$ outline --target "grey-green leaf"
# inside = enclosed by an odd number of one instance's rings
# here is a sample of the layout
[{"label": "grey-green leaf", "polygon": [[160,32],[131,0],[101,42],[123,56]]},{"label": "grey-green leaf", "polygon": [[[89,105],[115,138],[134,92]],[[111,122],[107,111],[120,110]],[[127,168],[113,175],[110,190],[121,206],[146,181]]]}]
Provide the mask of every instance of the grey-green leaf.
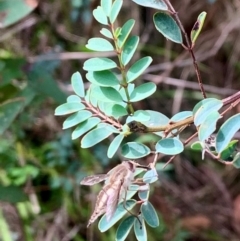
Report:
[{"label": "grey-green leaf", "polygon": [[74,126],[86,120],[92,116],[92,113],[89,111],[85,110],[81,110],[69,116],[63,123],[63,129],[66,129]]},{"label": "grey-green leaf", "polygon": [[81,110],[85,109],[85,107],[82,103],[78,102],[68,102],[70,103],[65,103],[59,106],[55,109],[55,115],[58,116],[70,114]]},{"label": "grey-green leaf", "polygon": [[105,215],[101,218],[98,224],[98,227],[101,232],[105,232],[106,231],[110,228],[118,221],[128,212],[127,210],[131,211],[130,210],[136,205],[136,200],[133,200],[131,199],[126,201],[125,206],[124,206],[123,202],[118,205],[117,209],[112,218],[108,221],[107,222],[106,215]]},{"label": "grey-green leaf", "polygon": [[112,72],[108,70],[105,70],[101,71],[90,71],[86,74],[86,78],[92,83],[96,85],[102,86],[105,87],[115,86],[119,85],[119,82],[115,74]]},{"label": "grey-green leaf", "polygon": [[75,102],[81,103],[81,98],[79,96],[75,95],[70,95],[67,99],[67,101],[68,103]]},{"label": "grey-green leaf", "polygon": [[122,98],[119,92],[115,89],[111,87],[104,87],[94,86],[91,91],[91,95],[92,95],[97,99],[104,102],[122,103]]},{"label": "grey-green leaf", "polygon": [[220,153],[226,148],[228,144],[231,140],[236,132],[240,129],[240,114],[237,114],[233,116],[226,121],[225,122],[220,128],[217,134],[216,139],[216,150],[219,154]]},{"label": "grey-green leaf", "polygon": [[112,35],[111,31],[105,28],[102,28],[100,32],[102,35],[108,38],[113,39],[113,35]]},{"label": "grey-green leaf", "polygon": [[71,82],[74,92],[81,97],[84,97],[85,95],[85,93],[83,81],[80,73],[78,72],[77,72],[73,74],[71,78]]},{"label": "grey-green leaf", "polygon": [[156,28],[159,32],[163,34],[163,36],[172,41],[177,43],[182,44],[182,38],[181,31],[179,27],[173,18],[169,15],[165,13],[161,12],[156,12],[158,13],[154,14],[153,20]]},{"label": "grey-green leaf", "polygon": [[116,136],[113,140],[109,146],[107,154],[108,158],[112,158],[117,151],[119,147],[120,146],[123,139],[124,139],[124,135],[122,134],[120,134]]},{"label": "grey-green leaf", "polygon": [[138,215],[139,219],[135,219],[134,226],[134,232],[136,237],[138,241],[147,241],[147,235],[145,223],[143,217],[142,219],[142,215]]},{"label": "grey-green leaf", "polygon": [[167,10],[168,8],[166,4],[165,5],[164,1],[160,0],[131,0],[134,2],[138,4],[139,5],[146,7],[148,7],[160,10]]},{"label": "grey-green leaf", "polygon": [[143,182],[146,183],[153,183],[157,181],[158,179],[158,175],[156,169],[152,169],[148,171],[144,174],[143,178]]},{"label": "grey-green leaf", "polygon": [[112,0],[101,0],[101,6],[103,9],[104,13],[108,16],[110,15],[110,13],[112,5]]},{"label": "grey-green leaf", "polygon": [[140,143],[132,142],[128,142],[122,146],[122,154],[125,158],[132,159],[136,159],[149,155],[151,151],[146,145]]},{"label": "grey-green leaf", "polygon": [[141,75],[148,67],[151,63],[152,62],[152,58],[148,56],[142,58],[133,64],[127,72],[126,78],[127,76],[127,82],[129,83],[133,81]]},{"label": "grey-green leaf", "polygon": [[89,59],[84,62],[83,69],[87,71],[100,71],[105,70],[112,69],[117,67],[117,64],[112,60],[108,58],[93,58]]},{"label": "grey-green leaf", "polygon": [[153,206],[149,201],[144,202],[141,206],[141,209],[142,215],[149,226],[150,226],[154,228],[159,226],[159,219],[154,207]]},{"label": "grey-green leaf", "polygon": [[184,148],[183,144],[179,139],[175,138],[166,138],[157,142],[157,144],[155,146],[156,152],[158,152],[167,155],[175,155],[180,153],[183,152]]},{"label": "grey-green leaf", "polygon": [[156,85],[154,83],[150,82],[149,83],[145,83],[135,88],[131,94],[130,97],[131,102],[136,102],[144,99],[152,95],[156,90]]},{"label": "grey-green leaf", "polygon": [[92,130],[89,132],[82,138],[81,143],[81,147],[84,148],[88,148],[93,146],[110,136],[113,132],[111,130],[104,127],[100,127],[102,128],[97,128]]},{"label": "grey-green leaf", "polygon": [[131,36],[131,37],[127,39],[126,43],[124,45],[121,55],[121,60],[124,66],[126,66],[128,64],[135,52],[139,43],[139,37],[137,36]]},{"label": "grey-green leaf", "polygon": [[135,20],[131,19],[127,21],[123,26],[121,30],[121,32],[119,36],[118,37],[117,44],[119,48],[122,48],[126,41],[126,40],[131,32],[132,29],[135,23]]},{"label": "grey-green leaf", "polygon": [[95,8],[93,11],[93,15],[96,20],[100,23],[104,25],[108,25],[108,20],[106,15],[101,6],[98,6],[96,10]]},{"label": "grey-green leaf", "polygon": [[102,38],[96,37],[94,38],[89,39],[87,44],[86,47],[91,50],[96,51],[114,51],[114,48],[112,44],[107,40]]},{"label": "grey-green leaf", "polygon": [[92,117],[83,122],[79,124],[76,128],[72,133],[72,138],[73,140],[79,138],[79,137],[87,132],[100,123],[102,121],[97,117]]},{"label": "grey-green leaf", "polygon": [[198,130],[199,141],[200,140],[202,142],[206,140],[216,129],[216,124],[219,118],[220,120],[221,116],[218,112],[219,111],[213,111],[212,113],[208,115],[208,116],[205,120],[200,126]]},{"label": "grey-green leaf", "polygon": [[123,1],[121,0],[115,0],[113,3],[113,4],[109,18],[111,23],[113,24],[115,21],[119,13],[122,6]]},{"label": "grey-green leaf", "polygon": [[128,235],[130,231],[133,226],[135,218],[134,216],[130,216],[128,217],[122,221],[118,227],[116,234],[116,241],[124,241]]}]

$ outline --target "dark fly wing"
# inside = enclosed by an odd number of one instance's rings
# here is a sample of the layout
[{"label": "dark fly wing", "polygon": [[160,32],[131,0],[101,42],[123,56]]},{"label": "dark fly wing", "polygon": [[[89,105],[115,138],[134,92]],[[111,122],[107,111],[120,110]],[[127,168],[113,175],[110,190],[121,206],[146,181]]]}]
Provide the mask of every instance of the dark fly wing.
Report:
[{"label": "dark fly wing", "polygon": [[80,183],[81,185],[85,185],[90,186],[101,182],[107,179],[108,177],[108,175],[106,174],[97,174],[99,175],[94,175],[85,177]]}]

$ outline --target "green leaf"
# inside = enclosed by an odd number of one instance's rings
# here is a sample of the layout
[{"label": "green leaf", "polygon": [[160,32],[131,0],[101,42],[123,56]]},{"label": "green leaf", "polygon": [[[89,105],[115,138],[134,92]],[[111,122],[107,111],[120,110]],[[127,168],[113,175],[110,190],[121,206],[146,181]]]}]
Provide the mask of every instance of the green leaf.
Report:
[{"label": "green leaf", "polygon": [[[162,113],[150,110],[145,110],[150,114],[150,118],[149,121],[143,122],[141,123],[147,126],[152,126],[152,127],[161,125],[165,125],[169,123],[169,118],[163,114]],[[161,132],[153,132],[157,135],[162,137],[166,136],[165,135],[163,131]]]},{"label": "green leaf", "polygon": [[148,121],[150,118],[150,114],[146,111],[142,110],[138,110],[137,112],[136,110],[132,116],[128,116],[127,121],[126,119],[126,123],[128,123],[132,121],[140,121],[138,122]]},{"label": "green leaf", "polygon": [[83,98],[85,96],[85,92],[84,85],[81,75],[79,72],[77,72],[73,74],[71,78],[71,84],[73,89],[76,94]]},{"label": "green leaf", "polygon": [[148,67],[151,63],[152,62],[152,58],[148,56],[142,58],[133,64],[127,72],[126,76],[128,84],[129,83],[133,81],[141,75]]},{"label": "green leaf", "polygon": [[124,139],[124,135],[122,134],[120,134],[116,136],[111,143],[108,149],[108,150],[107,154],[108,158],[112,158],[117,151],[119,147],[120,146],[123,139]]},{"label": "green leaf", "polygon": [[85,109],[85,107],[82,103],[78,102],[68,102],[70,103],[65,103],[59,106],[55,109],[55,114],[56,116],[67,115],[81,110]]},{"label": "green leaf", "polygon": [[108,38],[113,39],[113,35],[112,35],[111,31],[105,28],[102,28],[100,32],[102,35]]},{"label": "green leaf", "polygon": [[194,45],[202,29],[207,13],[206,12],[202,12],[198,17],[197,20],[194,25],[192,30],[191,31],[191,39],[192,45]]},{"label": "green leaf", "polygon": [[170,120],[171,121],[175,122],[180,121],[192,116],[193,114],[193,112],[191,111],[183,111],[181,112],[180,112],[174,115]]},{"label": "green leaf", "polygon": [[180,153],[183,152],[184,148],[183,144],[179,139],[175,138],[166,138],[157,142],[157,144],[155,146],[156,152],[158,152],[167,155],[175,155]]},{"label": "green leaf", "polygon": [[104,70],[102,71],[89,71],[86,76],[87,79],[92,83],[96,85],[106,87],[115,86],[119,85],[119,82],[115,74],[112,72],[108,70]]},{"label": "green leaf", "polygon": [[67,99],[67,103],[69,103],[76,102],[74,103],[78,102],[76,103],[81,103],[81,98],[79,96],[75,95],[70,95]]},{"label": "green leaf", "polygon": [[144,174],[143,178],[143,182],[146,183],[153,183],[157,181],[158,181],[158,175],[156,171],[156,169],[153,169],[148,171]]},{"label": "green leaf", "polygon": [[240,167],[240,152],[238,152],[235,156],[232,162],[232,163],[234,167],[239,169]]},{"label": "green leaf", "polygon": [[0,105],[0,135],[4,133],[4,132],[11,124],[19,113],[21,112],[25,105],[24,98],[14,98],[16,99],[11,99],[1,104]]},{"label": "green leaf", "polygon": [[106,14],[104,12],[103,8],[100,6],[98,6],[96,10],[95,8],[93,11],[93,15],[96,20],[100,23],[104,25],[108,25],[108,20]]},{"label": "green leaf", "polygon": [[138,4],[139,5],[146,7],[148,7],[161,10],[167,10],[168,8],[166,4],[165,5],[164,1],[160,0],[131,0],[134,2]]},{"label": "green leaf", "polygon": [[87,132],[93,128],[101,122],[101,120],[97,117],[92,117],[81,123],[80,123],[72,133],[72,140],[79,138],[79,137]]},{"label": "green leaf", "polygon": [[111,11],[110,16],[109,18],[111,23],[113,24],[115,22],[118,15],[121,9],[123,1],[121,0],[115,0],[113,3],[113,5]]},{"label": "green leaf", "polygon": [[91,95],[92,95],[97,99],[101,101],[106,102],[122,103],[122,98],[119,92],[115,89],[111,87],[104,87],[94,86],[91,90]]},{"label": "green leaf", "polygon": [[219,118],[220,120],[221,116],[217,111],[213,111],[211,114],[210,113],[200,126],[198,130],[199,141],[200,140],[202,142],[206,140],[216,129],[216,125]]},{"label": "green leaf", "polygon": [[1,15],[0,22],[0,28],[4,28],[15,23],[25,17],[30,13],[37,7],[38,3],[36,0],[29,1],[23,0],[1,0],[0,3],[0,17]]},{"label": "green leaf", "polygon": [[107,221],[106,216],[105,214],[100,220],[98,224],[98,227],[101,232],[105,232],[106,231],[110,228],[118,221],[129,211],[136,205],[136,200],[126,200],[125,207],[122,201],[118,206],[116,211],[111,219],[112,220]]},{"label": "green leaf", "polygon": [[149,188],[149,184],[148,186],[148,190],[140,190],[139,189],[138,194],[139,200],[140,198],[143,202],[144,201],[148,200],[150,192]]},{"label": "green leaf", "polygon": [[28,200],[28,196],[26,195],[21,187],[11,185],[9,186],[4,186],[0,185],[0,201],[4,202],[8,202],[14,204],[18,203],[19,202],[24,202]]},{"label": "green leaf", "polygon": [[84,148],[88,148],[93,146],[110,136],[113,132],[109,129],[107,129],[104,127],[97,127],[97,128],[92,130],[89,132],[82,138],[81,143],[81,147]]},{"label": "green leaf", "polygon": [[111,11],[112,5],[112,0],[101,0],[101,6],[103,10],[107,17],[108,16],[109,16]]},{"label": "green leaf", "polygon": [[81,110],[69,116],[63,123],[63,129],[66,129],[74,126],[86,120],[92,116],[92,113],[89,111],[85,110]]},{"label": "green leaf", "polygon": [[202,143],[198,141],[191,144],[191,149],[193,149],[195,151],[201,151],[203,148],[201,144]]},{"label": "green leaf", "polygon": [[139,43],[139,37],[137,36],[131,36],[131,37],[127,39],[126,43],[124,45],[121,55],[121,60],[123,65],[126,66],[132,58],[136,50]]},{"label": "green leaf", "polygon": [[102,38],[96,37],[97,38],[93,38],[89,39],[87,44],[86,47],[91,50],[96,51],[114,51],[114,48],[112,44],[107,40]]},{"label": "green leaf", "polygon": [[98,128],[105,128],[107,130],[112,131],[110,132],[115,133],[119,134],[120,133],[119,129],[118,129],[112,125],[107,123],[100,123],[98,126]]},{"label": "green leaf", "polygon": [[118,37],[117,44],[119,48],[122,48],[126,41],[126,40],[131,32],[132,29],[135,23],[136,22],[132,19],[131,19],[127,21],[123,26],[121,30],[121,32],[119,36]]},{"label": "green leaf", "polygon": [[153,206],[149,201],[144,202],[141,206],[141,209],[142,215],[149,226],[150,226],[154,228],[159,226],[159,219],[154,207]]},{"label": "green leaf", "polygon": [[132,142],[128,142],[122,146],[122,154],[125,158],[130,159],[136,159],[149,155],[151,151],[147,146],[140,143]]},{"label": "green leaf", "polygon": [[228,145],[221,153],[221,159],[224,160],[229,160],[227,159],[232,158],[233,153],[236,151],[237,143],[238,145],[238,140],[232,140]]},{"label": "green leaf", "polygon": [[112,60],[108,58],[93,58],[86,60],[84,63],[83,69],[87,71],[100,71],[105,70],[112,69],[117,67],[117,64]]},{"label": "green leaf", "polygon": [[[147,241],[147,233],[145,223],[143,217],[142,219],[142,215],[139,215],[139,220],[137,219],[135,219],[134,226],[134,232],[137,240],[140,241]],[[140,219],[140,223],[139,221]]]},{"label": "green leaf", "polygon": [[150,96],[155,92],[157,88],[155,84],[151,82],[147,82],[149,83],[145,83],[139,86],[134,89],[130,96],[130,101],[132,102],[136,102],[144,99]]},{"label": "green leaf", "polygon": [[118,227],[116,234],[116,241],[124,241],[127,237],[129,233],[133,226],[135,218],[134,216],[130,216],[128,217],[122,221]]},{"label": "green leaf", "polygon": [[125,107],[121,106],[123,105],[108,103],[104,103],[104,110],[103,112],[105,113],[109,116],[111,116],[115,118],[115,119],[119,119],[117,118],[127,115],[128,113]]},{"label": "green leaf", "polygon": [[173,18],[169,15],[165,13],[161,12],[156,12],[158,13],[154,14],[153,20],[156,28],[159,32],[163,34],[163,36],[172,41],[177,43],[182,44],[182,38],[181,31],[179,27]]},{"label": "green leaf", "polygon": [[[206,99],[202,101],[195,106],[193,110],[194,116],[194,124],[197,126],[201,125],[211,113],[219,110],[223,105],[222,101],[212,98],[208,99]],[[197,109],[198,105],[200,107]]]},{"label": "green leaf", "polygon": [[233,116],[226,121],[225,122],[220,128],[217,134],[216,139],[216,149],[217,153],[221,153],[226,147],[233,137],[236,132],[240,129],[240,114],[237,114]]}]

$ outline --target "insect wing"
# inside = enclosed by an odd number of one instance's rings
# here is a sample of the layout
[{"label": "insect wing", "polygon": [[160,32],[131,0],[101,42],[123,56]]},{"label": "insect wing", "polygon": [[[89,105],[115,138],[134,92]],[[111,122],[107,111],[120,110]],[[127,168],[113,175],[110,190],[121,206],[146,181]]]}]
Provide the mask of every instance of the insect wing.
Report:
[{"label": "insect wing", "polygon": [[117,181],[119,182],[114,183],[110,189],[109,190],[107,194],[108,194],[107,206],[106,211],[106,218],[108,222],[111,219],[115,212],[119,201],[120,193],[120,192],[122,185],[121,181]]},{"label": "insect wing", "polygon": [[81,185],[85,185],[90,186],[101,182],[107,179],[108,177],[108,175],[106,174],[101,174],[97,175],[94,175],[85,177],[80,183]]}]

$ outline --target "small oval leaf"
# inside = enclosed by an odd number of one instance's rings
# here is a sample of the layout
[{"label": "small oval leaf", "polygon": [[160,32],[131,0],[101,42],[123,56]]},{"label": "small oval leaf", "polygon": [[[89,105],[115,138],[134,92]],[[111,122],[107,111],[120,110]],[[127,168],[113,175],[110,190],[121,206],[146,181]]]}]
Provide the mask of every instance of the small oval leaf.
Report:
[{"label": "small oval leaf", "polygon": [[202,12],[198,17],[197,20],[194,25],[192,30],[191,31],[191,39],[192,45],[194,45],[202,29],[207,13],[206,12]]},{"label": "small oval leaf", "polygon": [[137,36],[131,36],[131,37],[127,39],[126,43],[124,45],[121,55],[121,60],[123,65],[126,66],[128,64],[135,52],[139,43],[139,37]]},{"label": "small oval leaf", "polygon": [[166,4],[165,5],[164,1],[160,0],[131,0],[134,2],[138,4],[139,5],[146,7],[148,7],[160,10],[167,10],[168,8]]},{"label": "small oval leaf", "polygon": [[100,71],[105,70],[112,69],[117,67],[117,64],[112,60],[108,58],[93,58],[86,60],[84,63],[83,69],[87,71]]},{"label": "small oval leaf", "polygon": [[84,97],[85,96],[85,92],[84,85],[81,75],[79,72],[77,72],[73,74],[71,78],[71,84],[73,89],[75,93],[81,97]]},{"label": "small oval leaf", "polygon": [[149,155],[151,151],[147,146],[140,143],[132,142],[128,142],[122,146],[122,154],[125,158],[132,159],[137,159]]},{"label": "small oval leaf", "polygon": [[157,152],[167,155],[175,155],[180,153],[183,152],[184,148],[183,144],[179,139],[175,138],[166,138],[157,142],[156,146],[155,147]]},{"label": "small oval leaf", "polygon": [[101,232],[105,232],[106,231],[110,228],[118,221],[129,211],[126,210],[129,210],[130,211],[136,204],[137,203],[136,200],[131,199],[126,201],[125,206],[124,206],[123,202],[120,203],[117,208],[116,211],[113,216],[108,222],[105,214],[100,220],[98,224],[98,227]]},{"label": "small oval leaf", "polygon": [[107,154],[108,158],[112,158],[117,151],[119,147],[120,146],[123,139],[124,139],[124,135],[122,134],[120,134],[116,136],[111,143],[108,149],[108,150]]},{"label": "small oval leaf", "polygon": [[71,115],[63,122],[63,129],[66,129],[74,126],[86,120],[92,116],[92,113],[89,111],[85,110],[82,110],[78,111],[78,112]]},{"label": "small oval leaf", "polygon": [[116,234],[116,241],[124,241],[128,235],[130,231],[133,226],[135,219],[135,217],[134,216],[130,216],[128,217],[122,221],[118,227]]},{"label": "small oval leaf", "polygon": [[110,136],[112,133],[113,132],[109,129],[104,128],[106,127],[100,127],[102,128],[97,128],[92,130],[89,132],[82,138],[81,143],[81,147],[84,148],[88,148],[93,146]]},{"label": "small oval leaf", "polygon": [[143,178],[143,182],[146,183],[153,183],[157,181],[158,181],[158,175],[156,169],[153,169],[148,171],[144,174]]},{"label": "small oval leaf", "polygon": [[55,109],[55,114],[56,116],[67,115],[81,110],[85,109],[85,107],[82,103],[78,102],[72,102],[68,103],[65,103],[59,106]]},{"label": "small oval leaf", "polygon": [[152,58],[148,56],[142,58],[133,64],[127,72],[126,76],[127,78],[127,82],[129,83],[133,81],[141,75],[148,67],[151,63],[152,62]]},{"label": "small oval leaf", "polygon": [[102,28],[100,31],[101,34],[106,37],[110,39],[113,39],[113,35],[112,35],[111,31],[105,28]]},{"label": "small oval leaf", "polygon": [[130,96],[130,101],[132,102],[136,102],[144,99],[150,96],[155,92],[157,88],[155,84],[151,82],[147,83],[145,83],[139,86],[134,89]]},{"label": "small oval leaf", "polygon": [[144,202],[141,206],[141,209],[142,215],[149,226],[150,226],[154,228],[159,226],[159,219],[154,207],[153,206],[149,201]]},{"label": "small oval leaf", "polygon": [[117,40],[117,44],[119,48],[122,48],[126,41],[126,40],[131,32],[132,29],[135,23],[135,20],[131,19],[129,20],[125,23],[121,29],[120,35],[119,35]]},{"label": "small oval leaf", "polygon": [[227,120],[220,128],[217,134],[216,139],[216,149],[217,153],[221,153],[227,146],[229,142],[230,142],[234,135],[240,128],[240,114],[236,114]]},{"label": "small oval leaf", "polygon": [[102,7],[100,6],[98,6],[96,10],[95,8],[93,11],[93,15],[96,20],[100,23],[104,25],[108,25],[108,20],[106,14],[104,12]]},{"label": "small oval leaf", "polygon": [[147,241],[147,233],[145,223],[143,217],[142,219],[142,215],[139,215],[138,218],[140,219],[135,219],[134,226],[134,232],[137,240],[140,241]]},{"label": "small oval leaf", "polygon": [[89,39],[87,44],[86,45],[87,48],[94,51],[114,51],[114,47],[113,46],[108,40],[101,38],[95,37],[97,38],[93,38]]},{"label": "small oval leaf", "polygon": [[163,34],[163,36],[172,41],[177,43],[182,44],[182,38],[181,31],[179,27],[173,18],[169,15],[165,13],[161,12],[156,12],[158,13],[154,14],[153,20],[156,28],[159,32]]},{"label": "small oval leaf", "polygon": [[93,128],[101,122],[101,120],[100,119],[96,117],[92,117],[81,123],[80,123],[72,133],[72,140],[79,138],[79,137],[87,132]]},{"label": "small oval leaf", "polygon": [[109,18],[111,23],[113,24],[115,21],[119,13],[123,3],[123,0],[115,0],[113,3],[113,4]]}]

